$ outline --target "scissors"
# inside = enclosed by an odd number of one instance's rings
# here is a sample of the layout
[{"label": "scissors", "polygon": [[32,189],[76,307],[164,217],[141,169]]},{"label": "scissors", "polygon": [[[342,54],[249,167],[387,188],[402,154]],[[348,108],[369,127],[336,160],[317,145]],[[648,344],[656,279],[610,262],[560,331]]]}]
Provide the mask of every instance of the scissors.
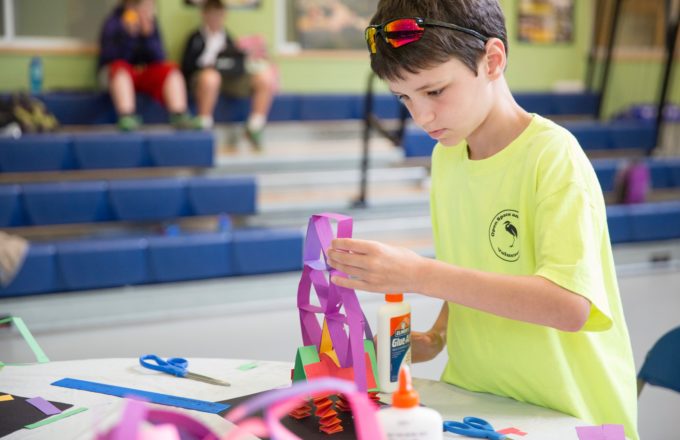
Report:
[{"label": "scissors", "polygon": [[443,425],[445,432],[450,432],[469,437],[496,440],[511,440],[509,436],[496,432],[490,423],[483,419],[475,417],[464,417],[463,422],[453,421],[444,421]]},{"label": "scissors", "polygon": [[187,371],[188,365],[188,361],[183,358],[169,358],[165,360],[153,354],[150,354],[139,357],[139,361],[142,366],[146,368],[162,372],[176,376],[196,380],[216,385],[227,386],[231,385],[227,382],[223,381],[206,376]]}]

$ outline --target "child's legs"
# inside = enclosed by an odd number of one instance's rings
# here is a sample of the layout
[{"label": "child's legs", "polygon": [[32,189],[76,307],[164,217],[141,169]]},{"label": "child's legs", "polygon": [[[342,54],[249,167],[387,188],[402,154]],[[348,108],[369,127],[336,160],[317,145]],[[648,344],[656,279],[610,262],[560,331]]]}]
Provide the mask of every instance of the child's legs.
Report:
[{"label": "child's legs", "polygon": [[204,117],[211,118],[219,96],[222,79],[220,74],[215,68],[204,68],[195,73],[192,79],[196,102],[197,112],[200,117]]},{"label": "child's legs", "polygon": [[131,114],[135,112],[135,94],[134,75],[132,66],[124,60],[117,60],[110,63],[105,67],[108,69],[108,89],[116,111],[120,115]]},{"label": "child's legs", "polygon": [[181,73],[173,63],[169,62],[160,62],[151,64],[141,69],[135,77],[135,88],[141,92],[149,95],[154,99],[164,104],[170,113],[182,113],[186,111],[187,107],[186,89],[184,79]]},{"label": "child's legs", "polygon": [[272,69],[268,68],[251,75],[252,87],[253,91],[251,115],[261,115],[265,117],[267,116],[271,107],[275,91],[276,79]]}]

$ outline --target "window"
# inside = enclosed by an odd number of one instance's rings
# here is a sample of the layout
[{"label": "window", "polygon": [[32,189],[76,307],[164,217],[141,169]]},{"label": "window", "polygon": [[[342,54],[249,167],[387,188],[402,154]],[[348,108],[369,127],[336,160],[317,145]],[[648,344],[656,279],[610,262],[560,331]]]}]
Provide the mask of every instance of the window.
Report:
[{"label": "window", "polygon": [[0,33],[2,45],[17,46],[46,45],[56,44],[63,45],[79,45],[96,43],[101,25],[105,17],[119,0],[0,0]]}]

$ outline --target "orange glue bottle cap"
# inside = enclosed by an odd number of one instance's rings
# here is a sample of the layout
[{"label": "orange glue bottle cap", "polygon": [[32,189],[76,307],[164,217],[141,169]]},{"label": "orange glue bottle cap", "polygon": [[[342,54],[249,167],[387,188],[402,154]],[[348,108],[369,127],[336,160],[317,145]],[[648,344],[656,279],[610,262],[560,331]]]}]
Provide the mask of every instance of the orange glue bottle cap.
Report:
[{"label": "orange glue bottle cap", "polygon": [[385,300],[388,302],[402,302],[403,300],[403,294],[401,293],[387,293],[385,296]]},{"label": "orange glue bottle cap", "polygon": [[419,405],[419,394],[413,389],[409,366],[405,364],[400,367],[398,382],[398,389],[392,394],[392,406],[396,408],[412,408]]}]

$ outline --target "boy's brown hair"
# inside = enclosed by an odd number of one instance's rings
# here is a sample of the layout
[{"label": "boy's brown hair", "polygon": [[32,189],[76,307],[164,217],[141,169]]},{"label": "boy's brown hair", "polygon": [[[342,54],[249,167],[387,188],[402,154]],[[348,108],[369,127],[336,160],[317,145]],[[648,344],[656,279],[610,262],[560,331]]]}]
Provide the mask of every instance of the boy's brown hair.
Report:
[{"label": "boy's brown hair", "polygon": [[221,0],[205,0],[202,5],[202,9],[203,11],[214,10],[225,10],[226,8],[226,4]]},{"label": "boy's brown hair", "polygon": [[[479,60],[485,51],[485,43],[479,39],[462,32],[440,27],[427,27],[420,40],[395,49],[383,40],[382,35],[376,35],[376,53],[371,55],[371,68],[382,79],[403,79],[403,72],[415,73],[422,70],[434,67],[456,57],[476,74]],[[507,34],[504,15],[497,0],[380,0],[375,14],[371,20],[371,24],[382,24],[395,18],[414,17],[447,22],[473,30],[487,37],[500,39],[504,44],[507,52]]]}]

